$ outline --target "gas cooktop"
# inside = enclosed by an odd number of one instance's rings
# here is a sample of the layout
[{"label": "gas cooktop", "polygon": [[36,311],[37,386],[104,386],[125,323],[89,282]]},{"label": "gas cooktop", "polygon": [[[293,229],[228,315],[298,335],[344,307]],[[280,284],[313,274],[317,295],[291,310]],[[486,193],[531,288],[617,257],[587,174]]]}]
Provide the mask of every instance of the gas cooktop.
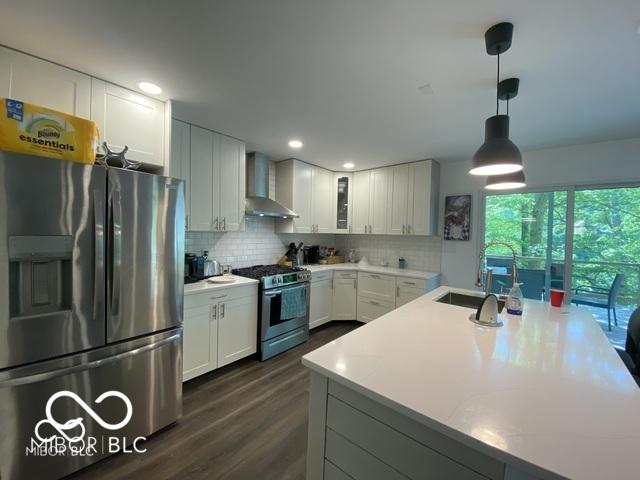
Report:
[{"label": "gas cooktop", "polygon": [[261,281],[261,285],[265,288],[270,288],[284,285],[309,281],[311,275],[308,269],[297,267],[291,267],[283,265],[273,264],[275,265],[258,265],[245,268],[233,269],[232,273],[236,275],[256,279]]}]

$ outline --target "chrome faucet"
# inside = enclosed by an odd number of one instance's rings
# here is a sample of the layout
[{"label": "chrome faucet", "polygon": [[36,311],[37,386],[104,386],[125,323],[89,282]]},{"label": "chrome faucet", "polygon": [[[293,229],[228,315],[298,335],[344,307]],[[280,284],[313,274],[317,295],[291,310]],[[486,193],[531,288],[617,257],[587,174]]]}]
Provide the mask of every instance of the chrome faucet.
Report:
[{"label": "chrome faucet", "polygon": [[486,295],[490,294],[492,289],[493,273],[492,269],[488,268],[485,274],[485,278],[483,283],[483,263],[486,251],[489,247],[498,245],[506,247],[512,252],[512,270],[511,275],[512,281],[512,285],[516,283],[517,279],[517,257],[515,249],[509,244],[499,241],[492,241],[482,247],[479,257],[476,281],[475,285],[478,287],[484,287]]}]

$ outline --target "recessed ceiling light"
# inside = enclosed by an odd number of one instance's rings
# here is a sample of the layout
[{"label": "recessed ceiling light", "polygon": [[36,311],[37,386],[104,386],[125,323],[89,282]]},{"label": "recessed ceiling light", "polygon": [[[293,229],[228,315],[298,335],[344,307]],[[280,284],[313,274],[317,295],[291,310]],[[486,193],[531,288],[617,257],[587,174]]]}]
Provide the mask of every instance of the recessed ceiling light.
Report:
[{"label": "recessed ceiling light", "polygon": [[354,163],[350,162],[347,162],[343,164],[343,168],[348,169],[353,169],[355,167]]},{"label": "recessed ceiling light", "polygon": [[288,144],[291,148],[298,149],[302,147],[303,145],[303,143],[299,140],[295,139],[289,141]]},{"label": "recessed ceiling light", "polygon": [[149,82],[144,82],[144,81],[138,83],[138,88],[142,91],[149,94],[157,95],[161,93],[162,89],[157,85]]}]

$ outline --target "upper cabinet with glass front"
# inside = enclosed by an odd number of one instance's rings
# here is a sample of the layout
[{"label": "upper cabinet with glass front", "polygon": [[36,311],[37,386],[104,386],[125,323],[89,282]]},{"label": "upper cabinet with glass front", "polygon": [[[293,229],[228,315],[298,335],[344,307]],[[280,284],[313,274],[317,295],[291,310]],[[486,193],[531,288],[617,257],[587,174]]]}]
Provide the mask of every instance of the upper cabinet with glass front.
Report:
[{"label": "upper cabinet with glass front", "polygon": [[334,174],[334,194],[333,203],[334,213],[333,226],[336,233],[352,233],[352,213],[353,191],[353,173],[338,172]]}]

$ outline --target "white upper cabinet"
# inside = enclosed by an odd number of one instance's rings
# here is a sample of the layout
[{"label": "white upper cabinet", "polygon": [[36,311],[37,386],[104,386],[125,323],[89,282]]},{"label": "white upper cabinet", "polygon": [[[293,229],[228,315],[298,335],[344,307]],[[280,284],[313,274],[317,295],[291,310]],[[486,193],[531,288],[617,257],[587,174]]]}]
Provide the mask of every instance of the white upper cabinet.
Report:
[{"label": "white upper cabinet", "polygon": [[95,121],[98,127],[100,135],[100,144],[105,140],[111,149],[118,150],[128,146],[127,158],[144,163],[148,165],[159,166],[164,166],[164,145],[165,103],[161,101],[144,96],[123,88],[92,77],[91,82],[91,119]]},{"label": "white upper cabinet", "polygon": [[370,171],[354,172],[353,179],[353,200],[352,233],[369,233],[369,219],[371,198],[370,197]]},{"label": "white upper cabinet", "polygon": [[0,96],[36,104],[69,114],[89,119],[91,111],[91,77],[73,70],[0,46]]},{"label": "white upper cabinet", "polygon": [[189,230],[198,231],[239,231],[244,216],[245,184],[245,146],[243,142],[202,128],[190,125],[190,195]]},{"label": "white upper cabinet", "polygon": [[329,233],[334,231],[333,218],[333,205],[331,201],[333,197],[333,172],[317,167],[313,167],[312,184],[312,219],[313,223],[312,230],[317,233]]},{"label": "white upper cabinet", "polygon": [[171,151],[169,176],[179,178],[185,181],[185,226],[188,231],[190,227],[189,223],[190,217],[190,186],[191,182],[190,175],[190,148],[191,144],[190,135],[190,124],[173,119],[171,130]]},{"label": "white upper cabinet", "polygon": [[390,183],[388,209],[389,211],[387,233],[397,235],[403,235],[407,233],[407,220],[408,198],[409,176],[409,165],[404,164],[395,166],[390,168]]},{"label": "white upper cabinet", "polygon": [[333,227],[335,233],[352,233],[353,203],[353,173],[335,172],[333,180],[333,204],[332,208],[333,218]]},{"label": "white upper cabinet", "polygon": [[437,235],[438,225],[439,183],[439,165],[436,161],[430,160],[423,161],[409,164],[409,177],[408,200],[407,223],[407,234],[416,235]]},{"label": "white upper cabinet", "polygon": [[328,233],[333,232],[333,215],[332,204],[327,200],[333,197],[333,172],[303,162],[296,159],[291,159],[276,163],[276,201],[293,210],[299,217],[292,219],[277,219],[276,228],[279,233]]},{"label": "white upper cabinet", "polygon": [[369,233],[378,234],[383,234],[387,232],[388,208],[389,182],[390,172],[389,167],[370,171],[370,194],[371,198],[370,203],[371,207],[369,218]]},{"label": "white upper cabinet", "polygon": [[190,148],[191,152],[190,163],[190,210],[189,229],[197,231],[210,231],[215,229],[213,208],[214,198],[213,177],[214,173],[214,137],[211,131],[192,125],[190,129]]},{"label": "white upper cabinet", "polygon": [[245,154],[245,144],[236,139],[219,134],[219,187],[217,191],[219,195],[219,229],[223,231],[238,231],[244,218],[245,198],[245,168],[246,163]]}]

